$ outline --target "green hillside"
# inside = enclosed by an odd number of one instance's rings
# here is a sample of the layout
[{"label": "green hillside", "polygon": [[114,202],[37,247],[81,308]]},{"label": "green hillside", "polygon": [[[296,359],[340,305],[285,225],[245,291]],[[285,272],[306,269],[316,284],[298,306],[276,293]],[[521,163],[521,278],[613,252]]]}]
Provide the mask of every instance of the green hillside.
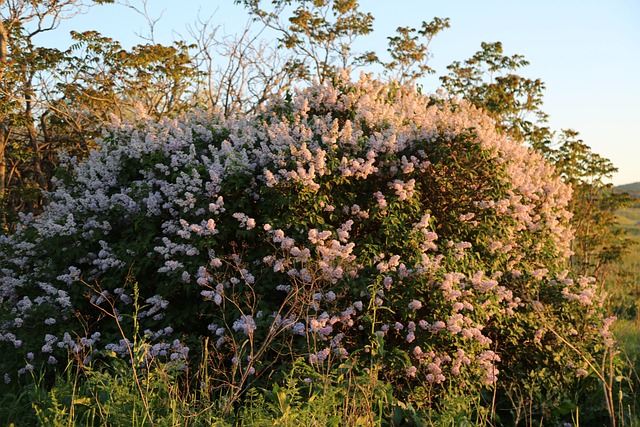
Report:
[{"label": "green hillside", "polygon": [[636,182],[634,183],[633,183],[617,186],[613,188],[614,191],[620,193],[627,193],[631,196],[637,199],[640,198],[640,182]]},{"label": "green hillside", "polygon": [[640,202],[636,202],[626,208],[618,210],[617,213],[619,225],[624,228],[628,231],[630,235],[635,236],[640,236]]},{"label": "green hillside", "polygon": [[618,220],[620,226],[626,229],[630,236],[640,237],[640,182],[628,184],[614,187],[613,190],[618,193],[626,193],[637,200],[625,208],[617,211]]}]

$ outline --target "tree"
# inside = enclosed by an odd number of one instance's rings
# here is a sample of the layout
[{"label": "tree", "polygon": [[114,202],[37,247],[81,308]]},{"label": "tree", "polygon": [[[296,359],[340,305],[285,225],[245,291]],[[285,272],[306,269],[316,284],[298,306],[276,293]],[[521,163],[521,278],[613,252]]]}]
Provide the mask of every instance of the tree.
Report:
[{"label": "tree", "polygon": [[388,51],[392,60],[388,62],[378,61],[383,65],[385,72],[392,79],[402,84],[413,83],[418,79],[435,71],[426,64],[431,57],[429,46],[432,40],[437,34],[450,26],[448,18],[442,19],[437,17],[428,23],[423,20],[421,29],[417,30],[407,27],[398,27],[397,30],[398,35],[388,37],[389,43]]},{"label": "tree", "polygon": [[482,42],[480,51],[464,62],[456,61],[448,66],[449,74],[441,77],[442,86],[450,96],[463,98],[482,108],[497,121],[501,129],[515,139],[523,140],[537,149],[542,149],[549,144],[552,135],[550,130],[544,126],[548,117],[541,109],[545,84],[539,79],[529,79],[515,73],[530,63],[520,55],[504,56],[502,42],[488,43]]},{"label": "tree", "polygon": [[[2,213],[0,220],[0,229],[7,230],[7,213],[19,209],[31,210],[37,207],[40,202],[40,192],[47,189],[48,161],[53,150],[38,136],[38,123],[45,113],[39,98],[41,89],[47,84],[47,74],[49,69],[57,66],[62,56],[60,50],[37,47],[35,40],[37,36],[57,28],[61,21],[72,17],[94,4],[110,3],[110,0],[89,1],[77,0],[48,1],[1,0],[0,5],[0,189],[0,206]],[[20,167],[28,163],[28,173]],[[12,193],[14,188],[19,189],[19,194]],[[12,181],[17,181],[17,185],[12,185]]]},{"label": "tree", "polygon": [[611,192],[612,184],[605,182],[617,169],[609,160],[593,152],[579,137],[578,132],[571,130],[562,130],[558,148],[550,152],[549,156],[563,178],[574,189],[570,208],[573,215],[572,224],[576,233],[572,242],[573,255],[571,259],[573,269],[587,275],[595,277],[602,283],[608,277],[611,270],[634,243],[618,225],[615,211],[628,205],[632,201],[628,195]]},{"label": "tree", "polygon": [[[149,43],[135,46],[129,51],[122,48],[118,42],[105,37],[93,31],[82,33],[71,33],[75,42],[67,52],[63,64],[58,73],[59,80],[50,102],[55,103],[69,115],[80,113],[86,118],[95,122],[94,128],[104,128],[111,120],[109,116],[114,116],[121,120],[132,120],[137,113],[155,117],[174,117],[192,108],[196,104],[194,89],[201,75],[196,68],[188,51],[189,46],[181,42],[177,42],[170,46]],[[78,131],[88,126],[77,126]]]},{"label": "tree", "polygon": [[529,64],[521,55],[504,56],[501,43],[482,43],[482,50],[463,63],[457,61],[448,67],[450,74],[441,78],[443,86],[450,96],[461,97],[488,112],[497,122],[501,130],[515,140],[520,140],[538,150],[556,167],[558,174],[574,189],[570,209],[573,215],[572,224],[575,231],[572,247],[575,253],[571,260],[573,268],[582,274],[595,276],[602,282],[613,265],[621,260],[622,256],[628,250],[631,241],[625,237],[624,230],[618,228],[615,211],[628,203],[629,199],[611,192],[611,184],[605,183],[617,169],[610,161],[593,152],[582,140],[577,139],[578,133],[572,130],[562,130],[556,139],[553,132],[546,126],[547,116],[542,110],[544,83],[538,79],[533,80],[519,76],[514,72]]},{"label": "tree", "polygon": [[255,112],[272,96],[282,94],[303,78],[306,72],[298,60],[264,40],[259,39],[260,30],[257,35],[252,33],[255,26],[249,25],[239,35],[219,35],[219,29],[211,27],[211,18],[207,20],[199,19],[197,23],[189,27],[189,33],[197,48],[192,56],[197,68],[203,72],[203,80],[197,89],[197,103],[199,108],[211,110],[221,110],[225,116]]},{"label": "tree", "polygon": [[[289,49],[296,55],[297,63],[304,71],[304,75],[308,78],[313,76],[322,81],[336,74],[339,69],[345,69],[375,61],[375,55],[371,52],[357,54],[353,52],[352,45],[357,37],[371,33],[374,17],[369,13],[361,12],[356,0],[301,0],[293,2],[289,0],[276,0],[271,3],[271,9],[263,8],[261,0],[236,0],[236,4],[243,4],[254,18],[279,34],[278,40],[281,46]],[[282,18],[293,4],[297,4],[292,11],[287,24]]]},{"label": "tree", "polygon": [[[352,70],[364,66],[377,64],[381,66],[390,79],[403,83],[413,83],[421,77],[433,71],[427,64],[431,56],[429,46],[433,38],[440,32],[449,27],[449,20],[435,17],[431,22],[422,22],[421,28],[397,27],[397,35],[388,37],[390,60],[381,59],[375,51],[358,53],[353,51],[353,45],[356,39],[371,34],[374,17],[369,13],[360,11],[358,2],[351,0],[303,0],[299,1],[281,0],[271,2],[271,9],[263,8],[264,0],[236,0],[236,4],[243,4],[254,18],[281,35],[278,39],[280,46],[291,50],[294,56],[296,69],[303,71],[300,77],[307,80],[314,77],[321,81],[335,77],[339,70],[346,69]],[[287,12],[292,12],[286,20]]]},{"label": "tree", "polygon": [[[0,128],[0,203],[3,207],[2,229],[6,229],[13,225],[18,211],[38,211],[58,163],[57,152],[64,149],[70,156],[84,157],[94,146],[95,138],[100,136],[104,127],[113,120],[130,120],[141,114],[155,117],[175,116],[197,105],[196,90],[201,74],[188,51],[191,46],[179,41],[170,46],[148,43],[135,46],[128,52],[118,42],[105,37],[94,31],[71,34],[75,43],[67,50],[37,47],[34,37],[41,33],[54,30],[62,19],[68,19],[93,4],[76,0],[48,2],[25,2],[16,0],[0,4],[4,23],[0,30],[2,45],[0,93],[2,97]],[[110,3],[104,0],[94,4]]]}]

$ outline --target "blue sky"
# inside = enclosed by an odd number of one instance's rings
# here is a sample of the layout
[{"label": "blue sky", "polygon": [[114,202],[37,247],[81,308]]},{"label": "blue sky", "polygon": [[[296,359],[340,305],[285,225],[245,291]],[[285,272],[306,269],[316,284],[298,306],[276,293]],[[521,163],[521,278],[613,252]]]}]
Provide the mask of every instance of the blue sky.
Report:
[{"label": "blue sky", "polygon": [[[640,181],[640,88],[640,0],[634,0],[385,0],[360,0],[361,9],[372,13],[375,17],[374,34],[362,40],[360,46],[365,50],[386,51],[386,36],[392,35],[398,26],[419,27],[422,21],[430,21],[434,16],[450,18],[451,26],[433,40],[431,47],[434,57],[429,64],[440,74],[445,74],[447,65],[456,60],[463,61],[480,49],[480,42],[502,41],[506,54],[521,54],[532,64],[521,72],[528,77],[539,78],[547,84],[543,109],[550,115],[550,126],[555,130],[570,128],[578,131],[593,151],[611,160],[620,169],[611,182],[617,185]],[[244,9],[233,4],[233,0],[147,0],[151,17],[160,19],[156,28],[157,42],[170,42],[178,33],[187,34],[186,25],[195,21],[199,12],[202,17],[213,16],[212,22],[221,25],[226,33],[238,32],[248,20]],[[134,33],[146,32],[145,19],[123,6],[110,5],[93,9],[87,14],[73,18],[47,37],[46,43],[60,45],[66,43],[64,35],[73,29],[80,31],[94,29],[127,45],[143,42]],[[423,81],[425,91],[435,91],[438,86],[437,76]],[[132,4],[141,5],[140,0],[131,0]]]}]

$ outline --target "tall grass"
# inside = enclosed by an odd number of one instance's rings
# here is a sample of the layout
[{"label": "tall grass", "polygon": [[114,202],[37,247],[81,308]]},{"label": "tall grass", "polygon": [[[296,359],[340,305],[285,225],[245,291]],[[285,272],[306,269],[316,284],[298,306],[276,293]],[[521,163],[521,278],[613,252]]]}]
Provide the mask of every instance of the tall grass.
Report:
[{"label": "tall grass", "polygon": [[636,202],[632,205],[617,212],[620,226],[624,228],[635,244],[631,246],[613,273],[604,283],[605,289],[609,294],[609,309],[614,315],[618,316],[618,320],[614,326],[614,333],[618,342],[618,348],[627,364],[625,374],[619,380],[628,383],[627,392],[633,397],[634,405],[621,406],[621,413],[619,417],[624,425],[636,426],[640,425],[640,202]]},{"label": "tall grass", "polygon": [[[125,361],[113,358],[103,362],[96,362],[85,365],[70,362],[65,372],[56,377],[52,385],[48,387],[42,377],[33,374],[31,383],[24,388],[30,409],[22,402],[6,400],[3,418],[16,426],[163,426],[319,426],[426,425],[435,425],[419,418],[411,404],[400,402],[393,398],[391,386],[377,380],[375,373],[358,372],[352,365],[344,364],[324,377],[302,359],[296,360],[280,385],[274,384],[270,390],[253,388],[243,398],[243,404],[227,415],[224,410],[224,396],[209,391],[204,377],[197,377],[190,381],[183,372],[176,371],[172,364],[155,362],[144,369],[133,370]],[[205,359],[194,371],[199,373],[206,372]],[[144,342],[134,350],[143,352]],[[190,388],[191,384],[201,384],[199,389]]]}]

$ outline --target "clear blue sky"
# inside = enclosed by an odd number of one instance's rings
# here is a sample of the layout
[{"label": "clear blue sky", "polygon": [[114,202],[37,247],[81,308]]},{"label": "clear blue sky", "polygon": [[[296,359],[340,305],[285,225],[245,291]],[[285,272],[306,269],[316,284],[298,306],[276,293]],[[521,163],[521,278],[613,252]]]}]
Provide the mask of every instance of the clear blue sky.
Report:
[{"label": "clear blue sky", "polygon": [[[364,0],[359,0],[362,10],[371,12],[376,18],[373,35],[362,41],[363,49],[384,52],[386,48],[386,37],[393,34],[397,26],[419,26],[422,21],[430,21],[434,16],[451,18],[451,28],[438,35],[431,46],[434,57],[429,64],[440,74],[445,74],[447,65],[454,61],[467,59],[479,49],[481,42],[502,41],[506,54],[521,54],[532,63],[522,73],[528,77],[539,78],[547,84],[544,108],[549,115],[552,129],[572,128],[580,132],[582,139],[597,153],[611,160],[621,170],[612,178],[615,185],[640,181],[640,0]],[[150,15],[155,18],[162,16],[155,29],[158,42],[170,42],[178,33],[186,34],[185,25],[195,21],[199,12],[202,17],[213,15],[213,22],[222,25],[227,33],[237,32],[247,21],[246,11],[229,0],[148,0]],[[57,44],[66,42],[58,37],[72,29],[79,30],[94,29],[127,45],[143,42],[134,33],[147,31],[144,18],[122,6],[108,5],[91,10],[88,14],[77,17],[60,27],[54,39],[50,33],[48,42]],[[424,82],[426,91],[435,91],[439,83],[435,77]],[[131,0],[132,4],[141,5],[140,0]]]}]

